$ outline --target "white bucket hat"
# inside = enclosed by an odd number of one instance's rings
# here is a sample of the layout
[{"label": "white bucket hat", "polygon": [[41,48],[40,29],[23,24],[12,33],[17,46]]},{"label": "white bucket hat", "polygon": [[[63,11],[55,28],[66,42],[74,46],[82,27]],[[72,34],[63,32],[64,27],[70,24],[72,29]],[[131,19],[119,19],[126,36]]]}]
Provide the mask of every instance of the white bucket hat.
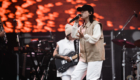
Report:
[{"label": "white bucket hat", "polygon": [[66,24],[65,27],[65,34],[66,36],[72,32],[72,26],[70,24]]}]

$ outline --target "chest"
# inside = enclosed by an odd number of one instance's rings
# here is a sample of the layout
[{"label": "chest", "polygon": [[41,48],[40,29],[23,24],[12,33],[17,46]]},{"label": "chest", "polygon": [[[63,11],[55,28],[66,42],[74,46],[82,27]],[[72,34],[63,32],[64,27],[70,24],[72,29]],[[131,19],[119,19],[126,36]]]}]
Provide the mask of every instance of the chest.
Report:
[{"label": "chest", "polygon": [[82,31],[83,34],[87,34],[92,35],[94,30],[92,29],[95,29],[91,26],[87,27],[82,27],[81,26],[80,31]]},{"label": "chest", "polygon": [[70,52],[73,51],[75,51],[74,44],[74,42],[63,42],[63,44],[62,42],[60,46],[59,44],[59,51],[61,55],[65,55]]}]

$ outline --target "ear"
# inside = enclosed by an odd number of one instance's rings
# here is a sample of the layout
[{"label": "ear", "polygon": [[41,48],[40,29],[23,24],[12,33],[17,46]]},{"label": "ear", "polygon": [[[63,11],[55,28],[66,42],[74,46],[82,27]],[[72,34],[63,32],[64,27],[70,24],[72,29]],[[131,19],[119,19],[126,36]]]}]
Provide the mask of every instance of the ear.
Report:
[{"label": "ear", "polygon": [[92,15],[92,12],[89,12],[89,15]]}]

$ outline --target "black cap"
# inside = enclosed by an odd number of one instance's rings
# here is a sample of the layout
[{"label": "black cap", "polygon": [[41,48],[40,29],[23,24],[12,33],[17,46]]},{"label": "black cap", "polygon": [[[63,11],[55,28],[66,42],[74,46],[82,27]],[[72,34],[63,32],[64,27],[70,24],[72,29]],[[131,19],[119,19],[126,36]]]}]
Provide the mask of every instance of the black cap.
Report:
[{"label": "black cap", "polygon": [[92,6],[88,5],[83,5],[82,7],[78,7],[77,10],[78,11],[85,11],[86,10],[90,12],[94,13],[94,10]]}]

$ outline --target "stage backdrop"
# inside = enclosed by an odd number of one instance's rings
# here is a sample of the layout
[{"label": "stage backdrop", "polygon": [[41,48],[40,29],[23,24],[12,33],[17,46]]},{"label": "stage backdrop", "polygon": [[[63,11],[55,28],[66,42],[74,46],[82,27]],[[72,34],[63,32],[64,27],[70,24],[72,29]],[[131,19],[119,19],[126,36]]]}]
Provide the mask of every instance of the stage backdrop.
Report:
[{"label": "stage backdrop", "polygon": [[[0,0],[1,2],[0,11],[0,15],[2,20],[4,24],[5,31],[8,33],[19,32],[46,32],[50,31],[55,32],[63,32],[64,30],[65,24],[68,23],[71,19],[75,17],[77,13],[76,8],[83,5],[84,4],[88,4],[94,7],[95,11],[94,15],[96,16],[96,20],[100,21],[103,25],[104,26],[104,30],[118,30],[122,28],[125,23],[130,17],[130,16],[134,14],[134,12],[135,10],[138,15],[138,17],[137,18],[133,18],[131,22],[129,23],[125,29],[130,30],[140,30],[140,16],[139,18],[140,12],[140,0]],[[82,22],[79,23],[82,24]],[[16,24],[17,22],[17,26]]]}]

